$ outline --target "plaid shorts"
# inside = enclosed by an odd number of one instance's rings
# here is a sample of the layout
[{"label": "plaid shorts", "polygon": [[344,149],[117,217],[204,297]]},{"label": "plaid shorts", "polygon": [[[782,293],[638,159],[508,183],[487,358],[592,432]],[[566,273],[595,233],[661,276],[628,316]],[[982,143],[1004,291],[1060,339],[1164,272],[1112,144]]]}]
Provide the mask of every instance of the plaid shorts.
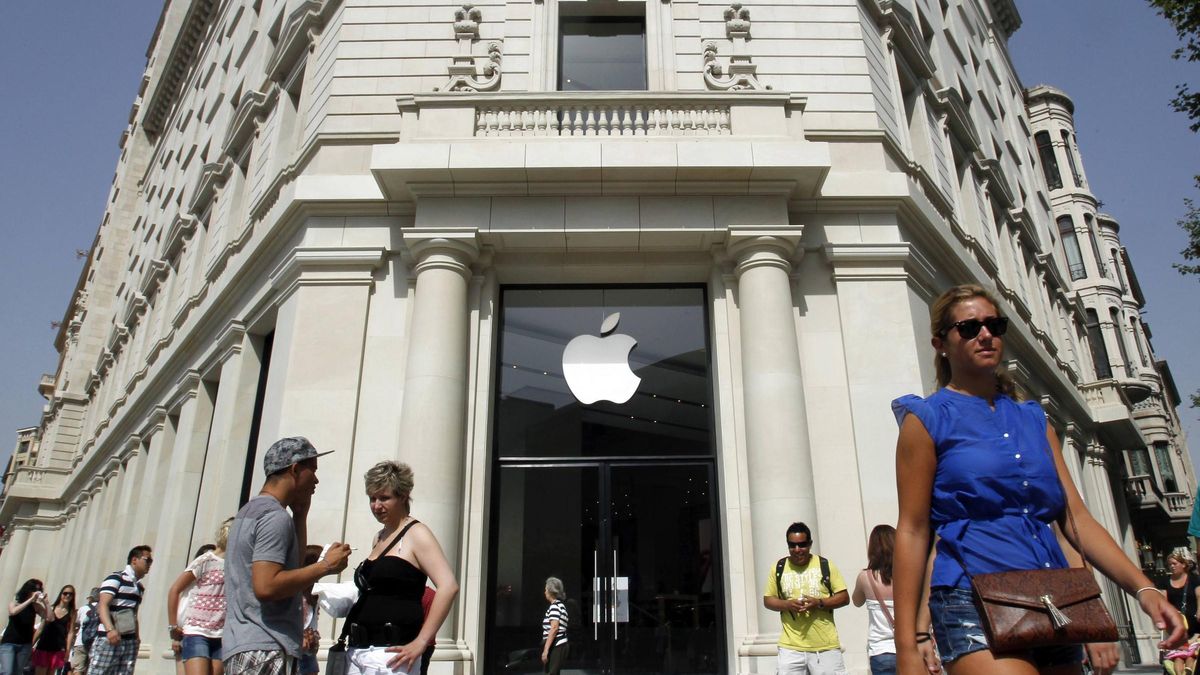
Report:
[{"label": "plaid shorts", "polygon": [[132,637],[123,639],[115,646],[111,645],[103,634],[96,636],[91,650],[87,672],[91,675],[132,675],[137,660],[139,645],[139,640]]},{"label": "plaid shorts", "polygon": [[250,650],[237,653],[225,658],[223,662],[227,675],[296,675],[297,669],[297,659],[288,655],[283,650]]}]

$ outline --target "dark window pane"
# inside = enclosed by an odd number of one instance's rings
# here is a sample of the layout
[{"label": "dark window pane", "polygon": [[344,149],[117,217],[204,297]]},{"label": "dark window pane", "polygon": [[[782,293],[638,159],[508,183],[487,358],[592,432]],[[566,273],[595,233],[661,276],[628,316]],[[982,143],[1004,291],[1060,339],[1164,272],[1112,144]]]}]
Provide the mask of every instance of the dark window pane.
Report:
[{"label": "dark window pane", "polygon": [[645,20],[641,17],[563,17],[561,21],[560,48],[559,89],[565,91],[647,90],[647,74],[645,40]]},{"label": "dark window pane", "polygon": [[[704,293],[702,288],[574,288],[550,289],[507,288],[503,293],[496,442],[499,457],[566,457],[712,455],[710,387]],[[620,312],[620,322],[611,335],[629,335],[637,344],[628,355],[630,367],[640,380],[631,398],[620,404],[602,399],[588,405],[577,400],[563,373],[563,354],[568,343],[580,335],[598,339],[604,318]]]}]

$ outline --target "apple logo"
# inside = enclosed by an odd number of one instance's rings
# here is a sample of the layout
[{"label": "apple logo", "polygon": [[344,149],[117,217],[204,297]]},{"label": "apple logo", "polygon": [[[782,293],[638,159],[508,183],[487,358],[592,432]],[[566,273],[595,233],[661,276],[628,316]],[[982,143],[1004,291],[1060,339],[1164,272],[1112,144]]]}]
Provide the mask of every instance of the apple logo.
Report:
[{"label": "apple logo", "polygon": [[620,319],[620,313],[613,313],[603,320],[601,327],[601,337],[582,335],[573,338],[564,349],[562,361],[563,372],[571,393],[583,404],[591,404],[603,399],[619,404],[627,402],[636,391],[642,380],[633,373],[629,365],[628,356],[637,343],[633,337],[623,334],[607,335],[615,330]]}]

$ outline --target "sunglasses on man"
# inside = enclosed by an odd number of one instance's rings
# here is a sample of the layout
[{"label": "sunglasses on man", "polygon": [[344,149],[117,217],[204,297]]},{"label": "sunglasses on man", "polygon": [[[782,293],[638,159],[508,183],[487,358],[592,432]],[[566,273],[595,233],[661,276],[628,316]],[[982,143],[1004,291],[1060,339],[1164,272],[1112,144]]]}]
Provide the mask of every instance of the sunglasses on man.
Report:
[{"label": "sunglasses on man", "polygon": [[969,319],[956,322],[941,331],[939,336],[944,338],[951,329],[956,329],[963,340],[971,340],[978,336],[982,328],[986,327],[991,335],[997,337],[1003,336],[1006,332],[1010,321],[1007,317],[991,317],[982,320],[976,319]]},{"label": "sunglasses on man", "polygon": [[813,543],[811,539],[810,540],[798,542],[788,541],[787,545],[789,549],[794,548],[810,548]]}]

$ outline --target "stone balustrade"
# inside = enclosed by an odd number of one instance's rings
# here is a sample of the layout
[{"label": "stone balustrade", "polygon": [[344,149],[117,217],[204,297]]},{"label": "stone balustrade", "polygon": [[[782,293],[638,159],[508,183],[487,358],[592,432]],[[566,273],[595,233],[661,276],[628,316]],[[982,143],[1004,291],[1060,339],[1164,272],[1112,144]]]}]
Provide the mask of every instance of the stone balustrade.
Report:
[{"label": "stone balustrade", "polygon": [[782,92],[617,92],[440,93],[404,96],[396,100],[401,112],[414,123],[408,126],[414,138],[509,137],[572,137],[801,136],[800,117],[805,98]]}]

